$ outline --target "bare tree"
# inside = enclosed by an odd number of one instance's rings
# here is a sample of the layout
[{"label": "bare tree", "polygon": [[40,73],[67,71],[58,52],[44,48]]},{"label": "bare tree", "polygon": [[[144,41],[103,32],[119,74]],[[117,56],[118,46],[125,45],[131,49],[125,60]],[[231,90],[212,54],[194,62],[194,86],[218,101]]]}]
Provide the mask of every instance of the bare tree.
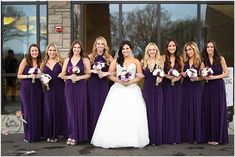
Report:
[{"label": "bare tree", "polygon": [[[126,39],[131,41],[135,47],[135,55],[139,58],[143,57],[143,53],[146,46],[149,42],[153,42],[157,43],[157,37],[160,35],[162,40],[158,48],[163,48],[166,40],[170,37],[174,37],[180,44],[184,44],[187,41],[191,40],[195,40],[196,34],[196,18],[189,18],[175,21],[171,21],[171,14],[167,10],[161,9],[160,12],[160,19],[159,18],[157,9],[156,5],[149,4],[142,8],[137,8],[130,12],[124,13],[123,20],[123,34],[122,39],[124,40]],[[157,34],[159,26],[161,30],[161,34]],[[161,26],[158,25],[158,20],[161,20]]]},{"label": "bare tree", "polygon": [[112,48],[111,46],[112,51],[113,52],[111,52],[113,56],[114,56],[119,47],[120,42],[119,39],[119,12],[117,12],[113,14],[110,14],[111,31],[111,38]]},{"label": "bare tree", "polygon": [[149,42],[156,42],[157,40],[157,33],[158,27],[159,27],[157,22],[158,18],[158,14],[156,5],[147,5],[142,9],[136,9],[131,12],[126,13],[123,18],[123,39],[126,39],[131,41],[135,47],[136,53],[140,52],[144,52],[144,50],[146,46]]}]

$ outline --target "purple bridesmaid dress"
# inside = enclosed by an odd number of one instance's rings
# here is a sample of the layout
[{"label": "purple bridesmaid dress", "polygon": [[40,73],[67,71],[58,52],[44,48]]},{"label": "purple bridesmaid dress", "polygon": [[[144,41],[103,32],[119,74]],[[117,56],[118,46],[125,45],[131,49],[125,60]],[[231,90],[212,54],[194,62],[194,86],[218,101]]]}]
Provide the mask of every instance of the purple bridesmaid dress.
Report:
[{"label": "purple bridesmaid dress", "polygon": [[56,63],[53,68],[52,71],[46,64],[43,71],[45,74],[49,74],[52,78],[49,83],[49,86],[50,90],[46,90],[46,87],[44,90],[44,134],[46,138],[54,139],[58,139],[58,135],[64,135],[66,131],[65,128],[67,127],[66,124],[66,118],[65,114],[66,112],[65,110],[66,108],[64,92],[64,82],[62,79],[58,78],[59,73],[61,73],[62,68],[60,64]]},{"label": "purple bridesmaid dress", "polygon": [[143,87],[143,96],[146,103],[148,120],[149,136],[150,140],[150,144],[154,144],[158,145],[162,144],[162,115],[163,99],[163,95],[162,86],[160,82],[157,87],[155,84],[156,82],[156,76],[153,76],[152,72],[147,68],[143,71],[143,72],[145,76],[145,79]]},{"label": "purple bridesmaid dress", "polygon": [[[181,131],[180,127],[181,115],[181,103],[182,96],[181,81],[178,81],[174,83],[174,86],[171,85],[171,80],[164,78],[162,83],[163,93],[163,143],[166,144],[172,144],[177,143],[177,144],[181,142],[181,136],[180,138]],[[164,72],[167,74],[169,70],[167,70],[166,65],[166,63],[164,67]]]},{"label": "purple bridesmaid dress", "polygon": [[[43,115],[42,117],[43,105],[43,94],[42,87],[41,83],[39,79],[35,79],[35,83],[32,83],[32,79],[22,79],[21,82],[20,94],[22,113],[23,113],[23,117],[27,122],[27,124],[24,123],[24,139],[29,142],[39,141],[41,136],[42,138],[42,123]],[[28,72],[31,67],[30,66],[26,66],[23,72],[24,75],[28,75]]]},{"label": "purple bridesmaid dress", "polygon": [[[89,138],[90,140],[92,136],[98,119],[104,103],[107,95],[109,91],[109,83],[107,77],[100,78],[99,79],[98,74],[94,74],[92,73],[90,78],[88,81],[88,103],[89,121]],[[106,62],[105,59],[103,57],[103,55],[98,55],[95,59],[95,61],[93,62],[100,62],[107,63]],[[106,63],[105,66],[105,67],[102,68],[103,73],[108,71],[108,67]],[[94,63],[91,66],[92,67]]]},{"label": "purple bridesmaid dress", "polygon": [[[223,79],[218,79],[214,80],[209,80],[204,86],[204,90],[202,98],[203,110],[202,116],[203,128],[203,138],[204,142],[211,141],[216,141],[220,143],[221,144],[227,144],[228,142],[228,131],[227,114],[226,95],[225,88],[225,84]],[[214,73],[213,75],[219,75],[223,73],[221,65],[211,65],[208,67],[211,67]]]},{"label": "purple bridesmaid dress", "polygon": [[[86,80],[82,79],[74,83],[70,80],[66,80],[65,85],[65,92],[67,111],[67,115],[68,133],[68,137],[77,141],[86,141],[88,140],[87,125],[87,97],[87,87]],[[84,75],[84,65],[82,59],[80,59],[76,65],[77,66],[79,67],[80,71],[79,75]],[[70,59],[67,66],[67,70],[68,72],[68,68],[73,66]]]},{"label": "purple bridesmaid dress", "polygon": [[[181,120],[181,138],[182,142],[188,142],[193,143],[194,141],[198,143],[202,143],[202,133],[201,112],[202,114],[201,104],[202,90],[200,81],[196,81],[192,82],[189,77],[185,77],[183,81],[182,88],[182,101]],[[184,67],[184,72],[188,69],[190,68],[188,62],[187,62]],[[193,64],[191,68],[192,68],[196,69],[199,75],[199,69],[194,67]]]}]

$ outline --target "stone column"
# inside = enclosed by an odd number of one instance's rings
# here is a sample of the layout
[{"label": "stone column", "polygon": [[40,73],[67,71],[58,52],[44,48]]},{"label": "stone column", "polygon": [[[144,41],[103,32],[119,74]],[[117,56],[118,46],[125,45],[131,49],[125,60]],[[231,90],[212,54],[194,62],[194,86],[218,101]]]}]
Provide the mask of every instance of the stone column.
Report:
[{"label": "stone column", "polygon": [[[70,1],[48,1],[48,43],[53,43],[57,45],[59,49],[61,57],[64,58],[66,58],[68,54],[70,46],[71,40],[71,15],[70,11],[71,9],[71,5]],[[56,26],[62,26],[63,31],[61,32],[56,32],[55,29]]]}]

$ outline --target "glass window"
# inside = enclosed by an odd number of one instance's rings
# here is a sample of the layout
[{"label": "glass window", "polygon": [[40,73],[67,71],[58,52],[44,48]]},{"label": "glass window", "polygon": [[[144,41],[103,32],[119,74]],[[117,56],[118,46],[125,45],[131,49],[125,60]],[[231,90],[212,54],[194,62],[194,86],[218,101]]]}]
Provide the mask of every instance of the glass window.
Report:
[{"label": "glass window", "polygon": [[197,37],[197,5],[195,4],[162,4],[161,7],[161,50],[163,51],[166,42],[169,37],[174,38],[177,42],[181,48],[183,47],[186,42],[191,41],[196,41]]},{"label": "glass window", "polygon": [[204,43],[209,40],[213,40],[215,41],[220,53],[224,56],[228,66],[233,68],[234,64],[234,5],[230,5],[216,4],[218,5],[210,4],[204,4],[202,5],[201,6],[201,15],[202,33],[202,37],[203,43],[201,48],[205,47],[204,46]]},{"label": "glass window", "polygon": [[119,22],[118,24],[119,16],[119,8],[117,4],[86,4],[84,5],[83,14],[83,38],[82,40],[84,44],[84,49],[89,53],[91,52],[93,45],[94,42],[97,37],[102,36],[106,39],[110,48],[110,53],[114,53],[115,52],[118,45],[119,33]]},{"label": "glass window", "polygon": [[111,28],[110,27],[111,33],[111,45],[109,45],[110,49],[110,53],[114,56],[117,51],[118,51],[120,42],[119,25],[119,5],[117,4],[110,4],[109,7],[110,20],[110,24]]},{"label": "glass window", "polygon": [[[37,28],[36,23],[36,6],[34,5],[3,5],[2,16],[3,14],[3,31],[2,29],[3,36],[3,50],[4,52],[10,49],[14,50],[15,54],[20,54],[21,59],[26,55],[29,45],[36,42],[36,32]],[[6,57],[7,52],[6,54],[5,52],[3,57]],[[15,45],[22,45],[16,47]]]},{"label": "glass window", "polygon": [[[36,5],[11,5],[3,4],[2,7],[2,21],[2,51],[1,55],[2,63],[2,76],[1,74],[2,80],[2,103],[1,108],[2,113],[13,113],[20,108],[19,93],[20,86],[20,82],[17,78],[18,67],[22,59],[26,56],[28,49],[29,45],[33,43],[40,43],[41,48],[45,50],[45,46],[47,42],[47,24],[46,15],[47,17],[46,9],[47,9],[46,5],[40,5],[40,22],[37,22],[36,14],[37,12]],[[37,33],[38,27],[37,23],[40,24],[40,41],[37,41]]]},{"label": "glass window", "polygon": [[73,20],[73,24],[74,30],[73,32],[75,33],[72,33],[74,39],[77,40],[81,41],[81,9],[80,5],[76,4],[75,4],[73,8],[73,14],[74,12]]},{"label": "glass window", "polygon": [[47,44],[47,6],[45,5],[40,5],[40,49],[43,53],[45,51]]},{"label": "glass window", "polygon": [[129,41],[133,44],[134,50],[134,54],[137,58],[141,59],[143,56],[146,45],[150,42],[154,42],[157,43],[157,39],[158,35],[157,33],[158,27],[157,18],[158,20],[157,4],[123,4],[122,7],[122,11],[123,15],[122,20],[122,24],[123,28],[122,37],[123,40],[131,40]]}]

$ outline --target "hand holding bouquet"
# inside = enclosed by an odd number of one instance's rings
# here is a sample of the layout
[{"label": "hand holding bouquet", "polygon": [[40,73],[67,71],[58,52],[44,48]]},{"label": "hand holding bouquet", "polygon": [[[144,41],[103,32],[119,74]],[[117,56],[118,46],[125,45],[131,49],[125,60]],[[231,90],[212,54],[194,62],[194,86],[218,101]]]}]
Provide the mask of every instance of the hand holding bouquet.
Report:
[{"label": "hand holding bouquet", "polygon": [[37,78],[37,75],[40,74],[41,74],[41,72],[39,68],[33,67],[29,69],[28,74],[33,75],[31,76],[32,80],[32,83],[35,83],[35,78]]},{"label": "hand holding bouquet", "polygon": [[158,86],[158,85],[162,80],[162,79],[164,76],[164,71],[161,69],[154,69],[152,73],[154,77],[155,75],[156,77],[156,86]]},{"label": "hand holding bouquet", "polygon": [[96,61],[98,62],[95,62],[92,68],[97,71],[101,71],[102,68],[105,67],[105,63],[101,61]]},{"label": "hand holding bouquet", "polygon": [[185,73],[186,73],[186,75],[191,79],[189,80],[194,81],[198,76],[197,70],[193,68],[189,69],[187,69]]},{"label": "hand holding bouquet", "polygon": [[[68,70],[68,74],[72,75],[70,74],[72,74],[76,76],[80,73],[80,71],[79,67],[75,66],[71,66],[73,67],[69,67]],[[77,83],[76,82],[73,78],[72,81],[73,83]]]},{"label": "hand holding bouquet", "polygon": [[[179,77],[180,75],[180,73],[175,69],[171,69],[168,71],[168,75],[175,77]],[[174,86],[174,82],[172,81],[171,80],[171,85]]]},{"label": "hand holding bouquet", "polygon": [[102,72],[101,68],[102,69],[104,66],[105,68],[105,63],[101,61],[97,61],[97,63],[96,61],[92,67],[92,68],[91,72],[97,74],[98,74],[99,78],[102,78],[108,75],[108,73],[106,72]]},{"label": "hand holding bouquet", "polygon": [[124,82],[128,82],[130,80],[131,74],[131,73],[126,70],[128,69],[122,69],[121,73],[118,75],[118,79]]},{"label": "hand holding bouquet", "polygon": [[40,78],[40,79],[45,86],[46,86],[47,90],[50,90],[49,85],[50,80],[52,79],[50,75],[48,74],[42,74]]},{"label": "hand holding bouquet", "polygon": [[[207,77],[213,74],[214,73],[212,69],[213,68],[206,67],[202,69],[201,70],[201,76],[203,77]],[[208,80],[205,81],[208,82]]]}]

